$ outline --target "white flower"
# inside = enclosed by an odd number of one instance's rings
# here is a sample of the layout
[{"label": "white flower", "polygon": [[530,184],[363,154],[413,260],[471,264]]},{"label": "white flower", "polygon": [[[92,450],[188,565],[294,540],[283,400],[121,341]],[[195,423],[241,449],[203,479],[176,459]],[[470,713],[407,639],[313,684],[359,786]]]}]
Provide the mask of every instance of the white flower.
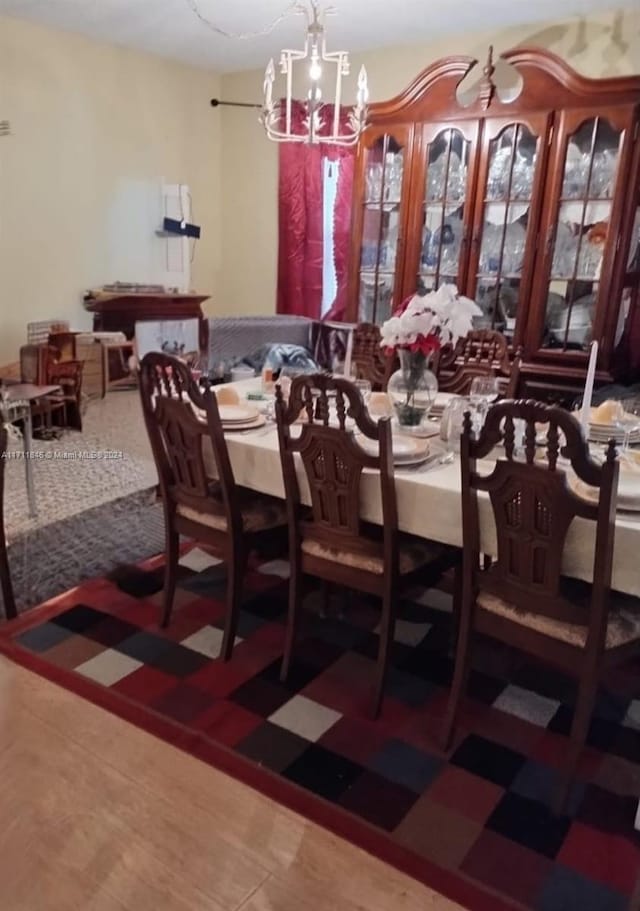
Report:
[{"label": "white flower", "polygon": [[402,315],[392,317],[381,326],[381,346],[386,347],[399,347],[411,345],[420,337],[438,336],[441,344],[455,344],[460,337],[466,336],[471,329],[474,316],[479,316],[482,312],[475,302],[468,298],[459,296],[454,285],[444,284],[439,289],[423,296],[416,295],[409,301]]},{"label": "white flower", "polygon": [[386,347],[391,347],[402,343],[400,334],[402,329],[401,319],[398,317],[392,317],[384,323],[381,328],[381,332],[382,344]]},{"label": "white flower", "polygon": [[432,330],[434,326],[434,315],[429,311],[419,313],[414,313],[406,312],[401,316],[402,332],[408,335],[428,335]]}]

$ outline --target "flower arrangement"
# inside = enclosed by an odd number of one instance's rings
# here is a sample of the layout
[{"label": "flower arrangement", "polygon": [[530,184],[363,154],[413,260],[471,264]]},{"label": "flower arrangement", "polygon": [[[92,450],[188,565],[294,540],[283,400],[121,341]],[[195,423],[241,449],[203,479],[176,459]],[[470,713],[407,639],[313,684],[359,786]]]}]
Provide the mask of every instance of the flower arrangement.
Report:
[{"label": "flower arrangement", "polygon": [[390,354],[399,349],[404,349],[427,356],[448,344],[455,345],[459,338],[467,335],[472,328],[472,317],[482,315],[482,311],[474,301],[460,295],[456,287],[449,284],[442,284],[439,289],[422,296],[417,294],[405,300],[397,312],[381,326],[381,345]]},{"label": "flower arrangement", "polygon": [[418,428],[433,404],[438,386],[436,376],[428,369],[429,357],[445,345],[452,344],[471,330],[473,317],[482,314],[481,309],[470,299],[460,296],[455,286],[444,284],[436,291],[423,296],[417,294],[407,299],[396,313],[381,326],[381,345],[388,355],[398,352],[400,356],[400,369],[389,379],[388,388],[400,425],[411,428]]}]

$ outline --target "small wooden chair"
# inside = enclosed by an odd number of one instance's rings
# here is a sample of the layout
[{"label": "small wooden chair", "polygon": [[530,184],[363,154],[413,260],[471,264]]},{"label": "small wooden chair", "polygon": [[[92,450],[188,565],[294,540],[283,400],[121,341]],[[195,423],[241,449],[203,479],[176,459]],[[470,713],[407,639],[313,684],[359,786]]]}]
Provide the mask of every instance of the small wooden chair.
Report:
[{"label": "small wooden chair", "polygon": [[357,378],[368,380],[371,384],[372,391],[386,391],[389,376],[397,367],[397,358],[387,357],[380,346],[381,338],[379,325],[364,322],[357,325],[354,330],[352,360]]},{"label": "small wooden chair", "polygon": [[[286,511],[282,501],[243,488],[235,484],[215,395],[210,389],[201,390],[194,380],[187,365],[173,356],[157,352],[145,354],[140,365],[139,385],[144,417],[159,477],[165,519],[166,557],[162,627],[169,623],[175,593],[180,534],[203,541],[214,549],[227,564],[227,611],[221,655],[227,661],[232,653],[241,601],[242,587],[250,552],[266,536],[273,536],[274,530],[286,525]],[[207,442],[211,446],[217,477],[208,476],[202,447]]]},{"label": "small wooden chair", "polygon": [[49,363],[47,370],[47,384],[60,386],[61,392],[52,394],[46,398],[44,407],[48,406],[52,417],[57,413],[60,417],[60,426],[82,431],[82,381],[84,362],[77,360],[53,361]]},{"label": "small wooden chair", "polygon": [[20,352],[21,376],[22,382],[38,385],[60,385],[60,391],[41,398],[31,406],[32,417],[40,430],[51,431],[55,414],[60,427],[70,427],[82,431],[82,413],[83,409],[82,382],[84,362],[80,360],[59,360],[59,350],[55,346],[42,344],[36,345],[29,344],[21,347]]},{"label": "small wooden chair", "polygon": [[470,331],[467,336],[460,338],[455,347],[441,350],[435,364],[440,391],[464,395],[468,395],[474,378],[478,376],[494,376],[511,378],[511,362],[509,356],[507,339],[498,331],[487,329],[479,329]]},{"label": "small wooden chair", "polygon": [[135,368],[131,369],[130,365],[131,359],[135,357],[135,341],[120,341],[114,342],[102,341],[103,397],[108,392],[114,389],[129,389],[137,387],[137,373]]},{"label": "small wooden chair", "polygon": [[[640,611],[637,600],[610,591],[618,474],[615,446],[611,441],[603,465],[592,459],[577,420],[567,411],[535,402],[506,400],[491,407],[478,440],[473,440],[471,414],[466,415],[461,442],[462,506],[464,547],[462,583],[462,607],[453,681],[443,734],[445,748],[449,746],[470,666],[472,633],[487,634],[576,676],[578,683],[578,695],[567,754],[567,775],[557,808],[563,805],[589,726],[601,670],[627,658],[640,644]],[[567,533],[576,516],[595,523],[596,538],[592,585],[562,576],[562,558]],[[487,565],[480,567],[479,553],[485,551],[479,530],[478,491],[486,492],[490,499],[497,536],[497,557]],[[567,459],[577,478],[597,491],[597,503],[582,499],[571,489],[561,456]],[[489,475],[478,474],[476,461],[485,457],[502,441],[504,452]],[[515,453],[515,420],[525,423],[523,459]],[[547,430],[544,460],[536,452],[536,435],[543,424]]]},{"label": "small wooden chair", "polygon": [[0,584],[2,591],[5,617],[10,620],[16,617],[17,613],[9,567],[4,518],[4,487],[6,458],[4,457],[7,450],[8,432],[0,417]]},{"label": "small wooden chair", "polygon": [[[288,623],[281,679],[286,680],[289,672],[299,619],[302,575],[307,574],[323,580],[380,597],[383,603],[376,676],[371,713],[375,718],[380,710],[391,644],[394,636],[396,605],[404,587],[415,583],[419,574],[429,570],[437,578],[450,563],[452,549],[438,543],[399,533],[398,528],[390,418],[385,418],[376,423],[370,418],[359,390],[347,379],[318,374],[295,377],[291,385],[288,404],[284,399],[281,387],[276,386],[276,411],[289,525],[290,582]],[[360,486],[364,468],[379,470],[383,522],[380,527],[367,523],[360,517]],[[295,460],[299,456],[310,491],[311,505],[308,509],[301,501]],[[354,430],[374,443],[374,455],[358,444]],[[299,434],[291,434],[291,428],[303,414],[304,418]],[[354,429],[347,429],[347,418],[353,419]]]}]

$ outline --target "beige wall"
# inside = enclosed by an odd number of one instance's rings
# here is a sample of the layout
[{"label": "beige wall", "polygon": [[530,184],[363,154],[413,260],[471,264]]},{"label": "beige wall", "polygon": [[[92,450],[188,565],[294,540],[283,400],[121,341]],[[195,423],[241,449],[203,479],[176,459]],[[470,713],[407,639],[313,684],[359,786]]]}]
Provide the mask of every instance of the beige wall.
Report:
[{"label": "beige wall", "polygon": [[[274,313],[277,263],[277,145],[267,140],[252,111],[228,108],[220,112],[223,128],[222,157],[222,204],[224,228],[222,239],[222,269],[216,313]],[[430,45],[396,48],[351,55],[354,78],[361,64],[367,65],[372,101],[384,100],[397,94],[424,68],[435,59],[451,54],[468,54],[484,61],[489,43],[493,43],[496,54],[520,44],[550,49],[572,63],[579,72],[594,77],[630,74],[640,71],[640,11],[627,10],[623,12],[606,12],[585,20],[575,20],[469,35],[454,35]],[[226,100],[259,101],[261,97],[263,73],[255,71],[223,76],[223,96]],[[347,97],[355,97],[353,90]]]},{"label": "beige wall", "polygon": [[0,138],[0,364],[15,360],[28,321],[53,317],[68,318],[75,326],[90,326],[90,316],[82,308],[82,293],[86,288],[129,276],[111,274],[109,209],[121,181],[167,181],[188,183],[193,194],[194,213],[204,232],[196,250],[192,276],[193,287],[216,295],[220,265],[220,126],[209,105],[209,98],[219,93],[219,76],[205,71],[88,40],[16,20],[0,17],[0,119],[10,119],[12,136]]}]

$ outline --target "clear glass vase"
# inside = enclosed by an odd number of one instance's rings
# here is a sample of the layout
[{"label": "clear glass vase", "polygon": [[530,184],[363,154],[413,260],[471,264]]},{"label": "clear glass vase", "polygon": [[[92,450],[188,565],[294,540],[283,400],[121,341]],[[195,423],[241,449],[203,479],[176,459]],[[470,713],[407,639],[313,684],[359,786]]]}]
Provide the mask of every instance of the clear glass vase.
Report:
[{"label": "clear glass vase", "polygon": [[389,379],[387,391],[393,403],[398,423],[403,427],[409,429],[418,429],[431,410],[438,390],[438,383],[435,375],[430,369],[430,356],[418,351],[414,352],[401,348],[398,352],[401,366]]}]

